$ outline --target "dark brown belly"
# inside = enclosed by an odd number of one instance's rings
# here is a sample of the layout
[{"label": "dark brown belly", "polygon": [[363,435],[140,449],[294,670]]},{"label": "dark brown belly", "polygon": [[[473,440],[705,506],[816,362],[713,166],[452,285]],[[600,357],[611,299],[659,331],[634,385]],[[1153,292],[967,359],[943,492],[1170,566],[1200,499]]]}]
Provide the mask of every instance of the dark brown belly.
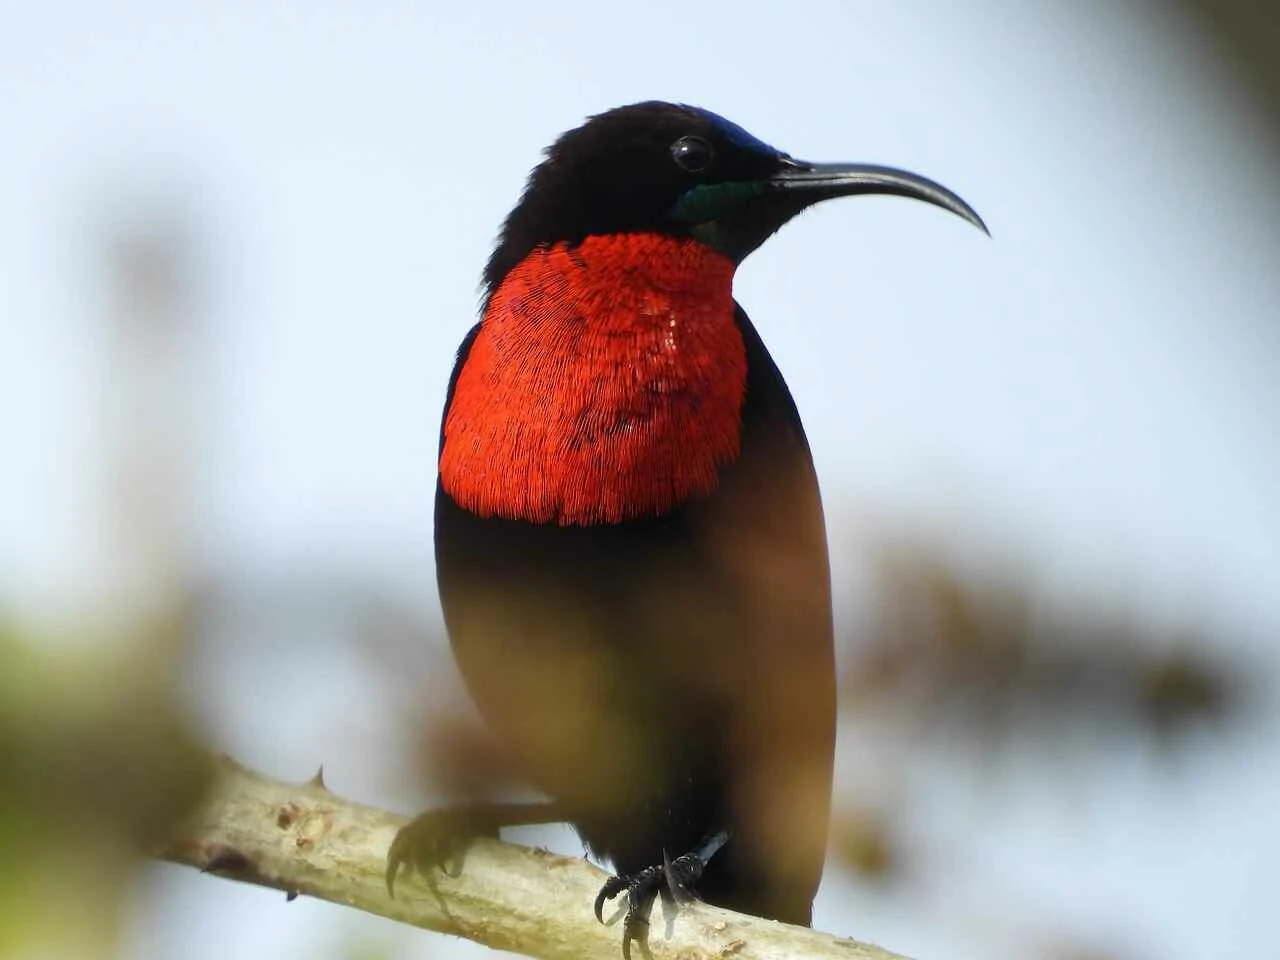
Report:
[{"label": "dark brown belly", "polygon": [[700,890],[710,901],[797,922],[806,921],[825,850],[835,718],[829,579],[820,501],[804,441],[780,423],[763,423],[745,438],[743,459],[726,470],[716,494],[659,520],[592,527],[565,527],[477,517],[461,509],[443,491],[437,494],[437,565],[443,608],[455,656],[479,708],[533,784],[567,805],[584,841],[625,873],[685,852],[711,831],[728,827],[733,838],[705,874]]}]

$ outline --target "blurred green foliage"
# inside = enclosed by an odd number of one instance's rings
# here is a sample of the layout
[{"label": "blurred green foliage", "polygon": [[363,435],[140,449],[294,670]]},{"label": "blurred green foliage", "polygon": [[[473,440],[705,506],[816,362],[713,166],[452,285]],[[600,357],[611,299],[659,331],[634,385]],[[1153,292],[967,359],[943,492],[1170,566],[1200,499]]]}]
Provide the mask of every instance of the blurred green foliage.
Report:
[{"label": "blurred green foliage", "polygon": [[183,644],[182,616],[125,638],[101,636],[92,631],[35,629],[0,618],[0,811],[0,957],[69,956],[90,958],[117,956],[119,926],[131,879],[149,849],[167,836],[175,823],[199,798],[211,773],[174,701],[173,669]]}]

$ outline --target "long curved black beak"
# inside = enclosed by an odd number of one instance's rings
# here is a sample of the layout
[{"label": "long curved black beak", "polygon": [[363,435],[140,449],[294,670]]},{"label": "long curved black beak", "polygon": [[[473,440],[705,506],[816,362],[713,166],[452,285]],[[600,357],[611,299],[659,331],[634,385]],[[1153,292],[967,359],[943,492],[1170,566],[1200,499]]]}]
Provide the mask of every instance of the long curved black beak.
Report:
[{"label": "long curved black beak", "polygon": [[801,204],[800,209],[821,201],[840,197],[873,194],[893,195],[919,200],[939,207],[961,217],[988,235],[989,231],[979,214],[957,194],[933,180],[901,169],[871,164],[812,163],[786,158],[782,169],[768,180],[771,186],[791,196]]},{"label": "long curved black beak", "polygon": [[687,196],[696,202],[699,194],[714,195],[717,201],[700,206],[697,217],[678,207],[680,216],[692,219],[689,232],[739,263],[784,224],[805,209],[824,200],[868,194],[887,194],[924,201],[955,214],[989,235],[988,227],[974,209],[957,194],[933,180],[901,169],[869,164],[822,164],[803,162],[782,154],[779,158],[779,168],[771,175],[748,184],[723,184],[697,188]]}]

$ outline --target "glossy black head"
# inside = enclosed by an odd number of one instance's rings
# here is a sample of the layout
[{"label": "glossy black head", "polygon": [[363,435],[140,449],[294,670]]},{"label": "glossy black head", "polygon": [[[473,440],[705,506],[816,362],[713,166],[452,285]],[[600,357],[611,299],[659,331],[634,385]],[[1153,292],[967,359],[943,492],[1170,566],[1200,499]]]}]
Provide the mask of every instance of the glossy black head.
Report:
[{"label": "glossy black head", "polygon": [[950,210],[985,230],[980,218],[962,199],[934,182],[894,168],[849,164],[812,164],[797,160],[758,139],[726,119],[700,108],[655,101],[620,107],[592,117],[583,125],[564,134],[546,152],[546,159],[533,171],[521,200],[508,217],[483,277],[488,292],[537,245],[561,241],[578,242],[590,235],[651,231],[695,237],[740,261],[799,211],[824,199],[864,193],[889,193],[923,200]]}]

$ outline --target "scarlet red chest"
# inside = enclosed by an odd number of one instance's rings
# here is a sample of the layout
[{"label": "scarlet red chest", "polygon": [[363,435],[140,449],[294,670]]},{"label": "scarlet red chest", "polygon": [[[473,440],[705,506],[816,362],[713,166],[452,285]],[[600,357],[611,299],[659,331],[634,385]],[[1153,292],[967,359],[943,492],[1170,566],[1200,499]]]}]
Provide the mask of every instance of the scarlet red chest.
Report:
[{"label": "scarlet red chest", "polygon": [[701,243],[653,233],[590,237],[572,248],[563,243],[536,249],[506,276],[494,293],[460,371],[445,420],[440,472],[444,489],[460,506],[478,515],[565,525],[590,525],[656,517],[714,491],[721,467],[737,458],[747,370],[745,347],[734,317],[732,261]]}]

